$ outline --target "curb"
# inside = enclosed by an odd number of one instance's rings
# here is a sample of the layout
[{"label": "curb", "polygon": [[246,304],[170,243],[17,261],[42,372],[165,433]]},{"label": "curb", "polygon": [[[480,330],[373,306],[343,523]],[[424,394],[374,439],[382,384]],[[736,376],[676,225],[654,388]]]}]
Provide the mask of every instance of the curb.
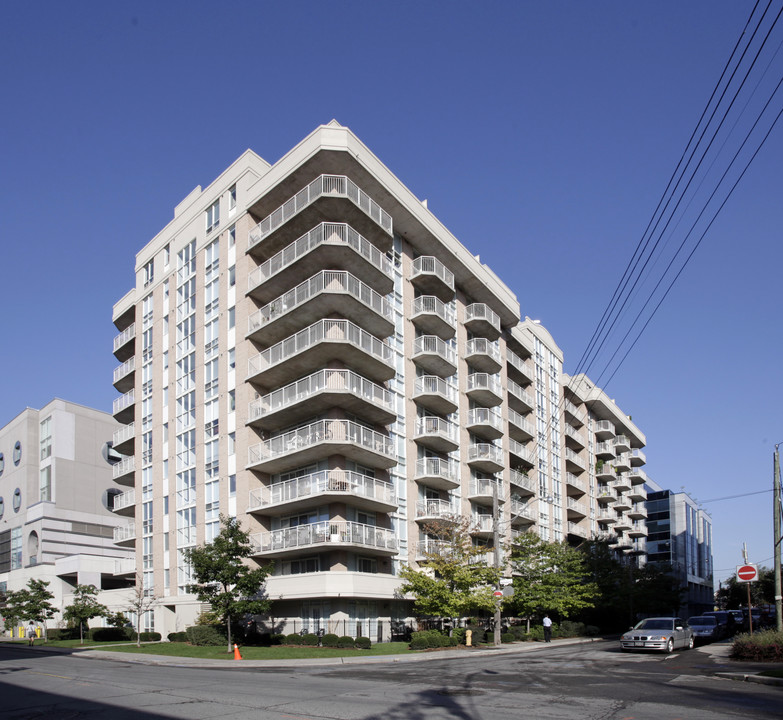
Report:
[{"label": "curb", "polygon": [[754,683],[763,685],[783,687],[783,678],[770,677],[737,672],[737,673],[721,672],[714,675],[720,677],[734,681]]}]

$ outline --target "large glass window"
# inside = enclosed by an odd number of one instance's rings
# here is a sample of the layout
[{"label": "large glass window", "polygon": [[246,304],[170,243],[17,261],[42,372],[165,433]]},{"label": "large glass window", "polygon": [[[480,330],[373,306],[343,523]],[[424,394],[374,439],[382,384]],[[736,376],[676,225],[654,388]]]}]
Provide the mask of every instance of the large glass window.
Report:
[{"label": "large glass window", "polygon": [[41,468],[40,473],[39,498],[42,501],[52,501],[51,474],[51,465]]},{"label": "large glass window", "polygon": [[52,418],[50,416],[41,422],[40,427],[40,459],[44,460],[50,457],[52,452]]}]

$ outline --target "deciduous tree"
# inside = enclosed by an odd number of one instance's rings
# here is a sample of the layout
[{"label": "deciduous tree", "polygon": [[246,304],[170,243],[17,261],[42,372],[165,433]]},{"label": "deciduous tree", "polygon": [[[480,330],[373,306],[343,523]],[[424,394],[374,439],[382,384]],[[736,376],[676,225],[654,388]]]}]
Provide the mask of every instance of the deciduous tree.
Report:
[{"label": "deciduous tree", "polygon": [[83,628],[92,618],[106,615],[110,612],[107,607],[97,601],[96,596],[99,590],[93,585],[87,585],[77,584],[72,603],[63,611],[63,617],[74,624],[78,623],[80,634],[80,643],[83,644]]}]

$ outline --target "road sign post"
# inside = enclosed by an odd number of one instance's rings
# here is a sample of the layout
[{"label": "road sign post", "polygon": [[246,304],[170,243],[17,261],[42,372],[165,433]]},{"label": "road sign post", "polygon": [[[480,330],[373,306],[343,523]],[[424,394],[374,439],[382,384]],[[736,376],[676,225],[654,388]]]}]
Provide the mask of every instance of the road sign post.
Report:
[{"label": "road sign post", "polygon": [[736,573],[737,579],[738,581],[747,583],[748,607],[749,634],[753,635],[751,596],[751,588],[750,584],[758,579],[758,570],[755,564],[746,563],[745,565],[737,566]]}]

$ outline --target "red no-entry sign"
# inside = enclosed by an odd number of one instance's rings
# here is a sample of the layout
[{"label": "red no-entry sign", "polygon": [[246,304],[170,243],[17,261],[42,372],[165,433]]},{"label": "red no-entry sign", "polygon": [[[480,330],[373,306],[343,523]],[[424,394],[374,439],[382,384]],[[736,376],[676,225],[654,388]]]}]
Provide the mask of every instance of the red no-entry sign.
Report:
[{"label": "red no-entry sign", "polygon": [[752,582],[757,580],[758,574],[756,565],[751,564],[747,564],[742,566],[737,566],[737,577],[740,582]]}]

